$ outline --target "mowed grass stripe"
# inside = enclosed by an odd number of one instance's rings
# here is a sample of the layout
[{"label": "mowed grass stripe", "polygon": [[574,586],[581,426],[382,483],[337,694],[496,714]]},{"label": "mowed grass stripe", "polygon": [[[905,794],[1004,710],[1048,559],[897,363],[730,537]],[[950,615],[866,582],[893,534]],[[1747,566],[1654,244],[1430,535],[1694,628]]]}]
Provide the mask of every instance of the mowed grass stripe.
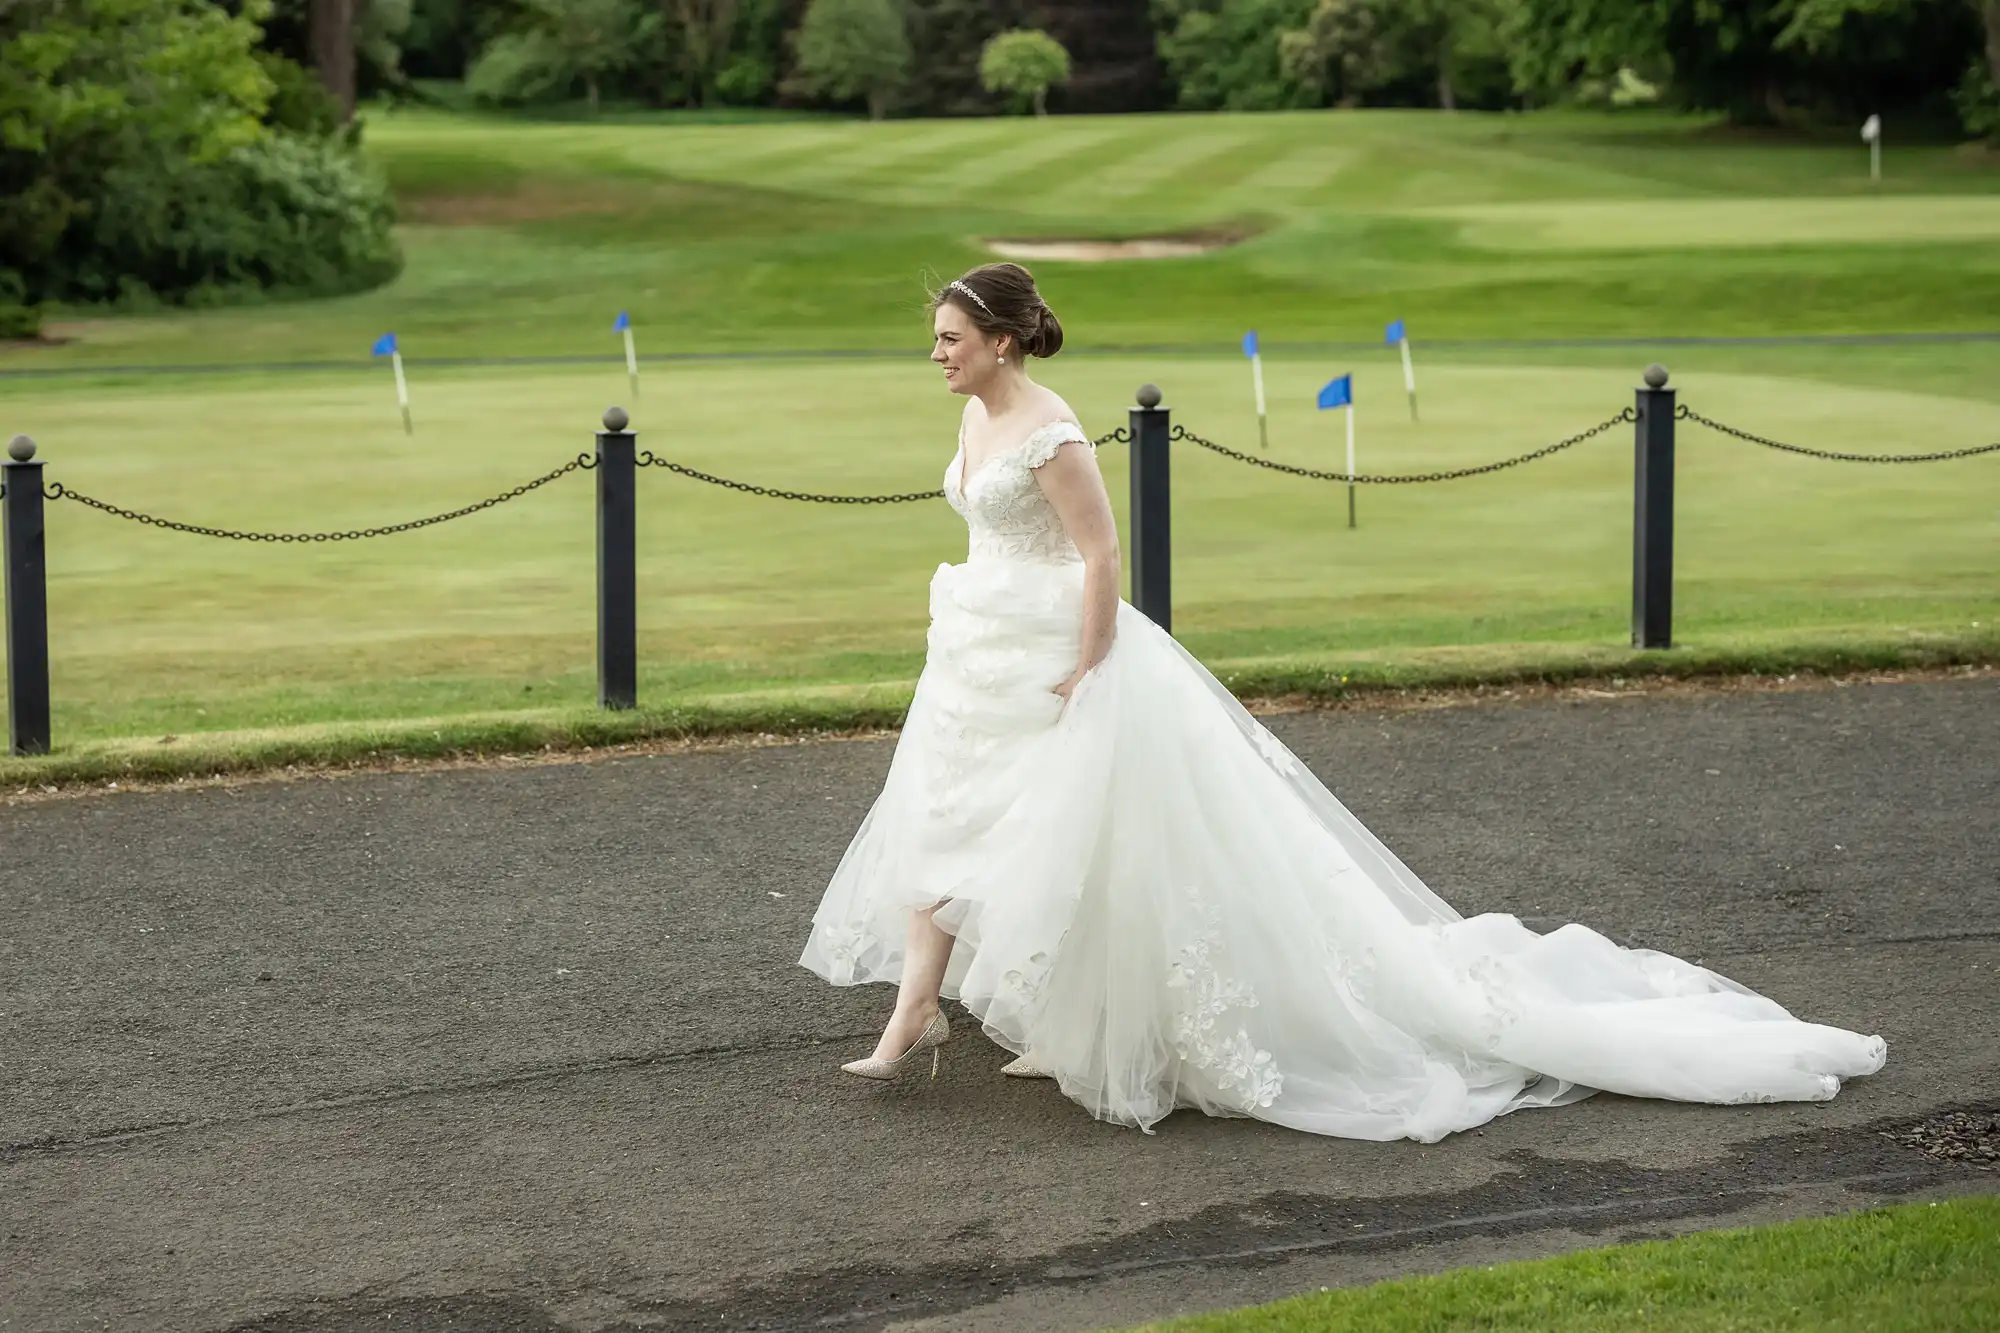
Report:
[{"label": "mowed grass stripe", "polygon": [[1098,123],[1073,126],[1057,123],[1016,134],[1003,146],[940,168],[928,183],[949,198],[973,191],[1006,200],[1012,208],[1032,208],[1040,201],[1060,196],[1078,179],[1098,169],[1098,164],[1127,150],[1138,138],[1128,125]]},{"label": "mowed grass stripe", "polygon": [[1644,250],[1664,247],[1734,247],[1827,244],[2000,242],[2000,196],[1950,198],[1657,200],[1469,205],[1427,210],[1420,215],[1459,223],[1467,244],[1510,251]]},{"label": "mowed grass stripe", "polygon": [[1155,142],[1112,161],[1086,181],[1075,183],[1063,192],[1079,205],[1128,204],[1136,198],[1167,192],[1175,196],[1175,212],[1191,211],[1201,194],[1200,173],[1205,164],[1239,150],[1252,141],[1250,134],[1239,132],[1216,132],[1179,136]]},{"label": "mowed grass stripe", "polygon": [[1235,187],[1238,193],[1261,195],[1268,193],[1293,196],[1317,195],[1357,161],[1362,150],[1349,147],[1315,145],[1291,149],[1256,166],[1237,181]]},{"label": "mowed grass stripe", "polygon": [[880,197],[886,191],[896,191],[913,177],[928,176],[921,164],[978,156],[1006,143],[1009,126],[989,122],[874,126],[872,134],[847,146],[800,159],[783,171],[760,178],[770,188],[792,191],[843,193],[869,199]]},{"label": "mowed grass stripe", "polygon": [[765,185],[800,164],[813,162],[826,153],[841,151],[863,140],[869,126],[863,121],[789,125],[669,126],[641,135],[625,131],[622,152],[629,161],[659,174],[728,184]]}]

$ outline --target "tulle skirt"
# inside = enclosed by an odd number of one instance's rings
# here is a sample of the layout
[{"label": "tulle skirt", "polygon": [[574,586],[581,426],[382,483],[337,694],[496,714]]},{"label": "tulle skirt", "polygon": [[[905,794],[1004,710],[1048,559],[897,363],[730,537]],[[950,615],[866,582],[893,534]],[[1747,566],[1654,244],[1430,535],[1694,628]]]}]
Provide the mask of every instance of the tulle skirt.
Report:
[{"label": "tulle skirt", "polygon": [[1885,1062],[1883,1040],[1794,1019],[1781,1005],[1713,972],[1659,952],[1625,949],[1579,924],[1538,935],[1507,914],[1462,918],[1432,892],[1168,634],[1121,602],[1114,648],[1066,703],[1051,691],[1077,663],[1083,591],[1080,565],[980,559],[940,567],[932,583],[928,656],[886,783],[826,889],[800,963],[835,985],[899,981],[910,911],[942,903],[934,919],[956,937],[943,992],[977,1015],[992,1040],[1052,1071],[1063,1092],[1101,1119],[1148,1129],[1178,1107],[1259,1118],[1323,1135],[1432,1141],[1518,1108],[1573,1102],[1598,1090],[1711,1104],[1824,1099]]}]

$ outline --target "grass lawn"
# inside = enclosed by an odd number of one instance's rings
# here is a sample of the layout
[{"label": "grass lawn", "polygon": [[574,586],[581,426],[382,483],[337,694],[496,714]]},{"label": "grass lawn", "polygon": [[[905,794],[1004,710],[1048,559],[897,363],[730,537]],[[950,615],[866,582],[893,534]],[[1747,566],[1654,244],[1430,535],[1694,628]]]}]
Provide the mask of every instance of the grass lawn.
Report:
[{"label": "grass lawn", "polygon": [[371,113],[365,139],[403,201],[408,272],[388,289],[336,302],[57,324],[81,340],[0,366],[359,358],[381,330],[395,328],[409,357],[616,353],[611,316],[629,307],[647,351],[906,346],[919,322],[927,271],[948,275],[987,256],[980,238],[1130,235],[1220,228],[1251,235],[1247,243],[1197,260],[1037,267],[1077,346],[1203,343],[1226,350],[1252,325],[1271,339],[1374,338],[1389,318],[1408,318],[1415,336],[1752,334],[2000,328],[2000,169],[1942,146],[1894,152],[1884,182],[1869,184],[1864,147],[1732,136],[1702,121],[1654,115],[1494,115],[1372,111],[888,122],[696,123],[669,115],[604,123],[535,123],[415,112]]},{"label": "grass lawn", "polygon": [[1767,1330],[1815,1330],[1827,1333],[1968,1333],[2000,1327],[2000,1197],[1982,1197],[1869,1211],[1846,1217],[1704,1234],[1306,1296],[1239,1312],[1149,1326],[1146,1333],[1447,1333],[1452,1330],[1536,1333],[1599,1333],[1640,1328],[1667,1333],[1760,1333]]},{"label": "grass lawn", "polygon": [[[367,140],[405,199],[409,271],[384,291],[320,303],[59,321],[76,342],[0,355],[0,434],[33,433],[54,480],[129,507],[220,527],[297,530],[369,526],[453,508],[546,471],[585,447],[602,407],[629,398],[609,317],[631,308],[646,352],[907,349],[907,355],[650,361],[634,416],[644,447],[721,474],[810,491],[902,491],[938,485],[957,409],[923,359],[922,276],[980,259],[979,236],[1112,234],[1236,225],[1256,238],[1199,260],[1036,265],[1075,350],[1037,370],[1101,432],[1119,424],[1139,382],[1159,382],[1182,425],[1236,448],[1256,448],[1240,332],[1265,334],[1274,459],[1338,468],[1338,417],[1314,413],[1310,395],[1332,372],[1356,371],[1363,469],[1414,470],[1479,463],[1546,444],[1625,408],[1644,362],[1667,359],[1687,405],[1748,429],[1821,448],[1912,453],[2000,439],[2000,341],[1857,347],[1685,347],[1646,343],[1654,335],[1950,331],[2000,328],[2000,174],[1941,149],[1908,149],[1879,191],[1847,149],[1732,140],[1670,118],[1370,114],[1060,118],[1052,121],[528,124],[427,114],[374,117]],[[148,530],[64,503],[50,509],[50,590],[59,746],[439,718],[436,736],[485,718],[571,725],[593,700],[591,481],[574,475],[505,507],[420,533],[336,546],[247,546]],[[1346,532],[1343,492],[1183,449],[1175,462],[1175,631],[1238,684],[1629,666],[1630,436],[1625,427],[1553,459],[1475,481],[1363,491],[1359,532]],[[2000,458],[1898,468],[1790,458],[1682,427],[1676,631],[1688,657],[1736,663],[1869,660],[1927,644],[1957,658],[2000,649]],[[641,701],[676,708],[896,707],[921,661],[929,572],[962,552],[962,526],[943,504],[860,508],[775,503],[650,473],[641,479]],[[1373,340],[1387,316],[1407,317],[1418,339],[1423,421],[1409,422],[1392,350],[1307,354],[1299,343]],[[409,356],[418,433],[403,437],[385,366],[364,353],[383,328],[397,329]],[[1632,347],[1429,347],[1424,338],[1637,336]],[[116,368],[318,361],[352,369],[141,375]],[[588,355],[598,364],[445,366],[437,358]],[[1101,460],[1122,512],[1126,462],[1116,445]]]}]

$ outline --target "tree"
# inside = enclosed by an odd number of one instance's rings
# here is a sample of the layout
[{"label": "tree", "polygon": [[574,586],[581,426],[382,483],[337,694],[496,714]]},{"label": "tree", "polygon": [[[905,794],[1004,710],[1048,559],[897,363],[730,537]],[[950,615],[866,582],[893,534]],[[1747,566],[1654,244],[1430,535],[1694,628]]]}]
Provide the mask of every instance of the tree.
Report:
[{"label": "tree", "polygon": [[657,19],[641,12],[635,0],[527,0],[528,8],[561,62],[585,83],[588,104],[593,111],[599,107],[601,80],[633,64],[638,46]]},{"label": "tree", "polygon": [[900,6],[893,0],[811,0],[796,36],[797,86],[808,93],[838,100],[865,99],[872,119],[883,119],[891,99],[907,82],[912,53]]},{"label": "tree", "polygon": [[[1976,134],[1991,134],[2000,142],[2000,0],[1966,0],[1982,21],[1984,40],[1983,49],[1967,69],[1954,98],[1966,128]],[[1797,48],[1814,55],[1823,55],[1836,48],[1851,22],[1897,14],[1912,7],[1908,0],[1795,0],[1790,21],[1775,41],[1779,48]]]},{"label": "tree", "polygon": [[1726,111],[1734,121],[1784,124],[1807,118],[1851,121],[1871,111],[1923,107],[1934,113],[1944,111],[1944,94],[1963,69],[1980,13],[1968,0],[1511,0],[1502,35],[1518,88],[1541,97],[1561,98],[1581,80],[1604,81],[1626,66],[1648,79],[1662,82],[1668,98],[1682,106]]},{"label": "tree", "polygon": [[[1985,36],[1985,53],[1988,65],[1988,82],[1996,97],[2000,99],[2000,0],[1983,0],[1981,11]],[[1996,117],[1994,133],[2000,136],[2000,117]]]},{"label": "tree", "polygon": [[467,89],[482,100],[501,103],[530,102],[561,94],[581,80],[588,103],[593,112],[600,106],[602,81],[634,63],[640,48],[658,27],[658,16],[641,10],[636,0],[523,0],[524,26],[496,37],[482,51],[467,74]]},{"label": "tree", "polygon": [[1321,88],[1288,69],[1281,50],[1281,34],[1303,27],[1314,10],[1316,0],[1153,0],[1159,53],[1177,87],[1177,103],[1188,109],[1266,110],[1315,105],[1322,100]]},{"label": "tree", "polygon": [[662,0],[662,12],[668,22],[678,30],[681,37],[680,52],[687,85],[690,105],[702,105],[709,101],[716,87],[717,79],[730,52],[730,42],[737,20],[738,0]]},{"label": "tree", "polygon": [[1002,93],[1030,103],[1037,117],[1046,116],[1046,94],[1051,85],[1066,82],[1070,72],[1070,59],[1066,50],[1048,34],[1037,30],[1015,30],[995,35],[983,46],[980,62],[980,82],[989,92]]},{"label": "tree", "polygon": [[1456,110],[1471,63],[1485,62],[1488,85],[1505,65],[1497,37],[1501,0],[1320,0],[1305,27],[1282,35],[1281,48],[1288,67],[1298,78],[1324,80],[1327,70],[1337,71],[1340,88],[1351,97],[1398,85],[1424,81],[1434,89],[1437,106],[1446,111]]}]

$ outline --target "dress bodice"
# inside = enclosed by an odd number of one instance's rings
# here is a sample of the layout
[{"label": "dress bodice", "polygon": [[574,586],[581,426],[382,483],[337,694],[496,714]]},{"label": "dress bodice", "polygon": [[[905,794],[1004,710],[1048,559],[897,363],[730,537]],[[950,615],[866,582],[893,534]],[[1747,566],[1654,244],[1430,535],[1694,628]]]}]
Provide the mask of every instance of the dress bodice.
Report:
[{"label": "dress bodice", "polygon": [[1077,563],[1081,558],[1055,510],[1037,483],[1032,471],[1050,461],[1066,442],[1091,443],[1075,422],[1057,421],[1036,429],[1019,444],[995,455],[961,477],[964,460],[963,435],[943,481],[946,499],[969,525],[969,559],[1010,559],[1045,564]]}]

